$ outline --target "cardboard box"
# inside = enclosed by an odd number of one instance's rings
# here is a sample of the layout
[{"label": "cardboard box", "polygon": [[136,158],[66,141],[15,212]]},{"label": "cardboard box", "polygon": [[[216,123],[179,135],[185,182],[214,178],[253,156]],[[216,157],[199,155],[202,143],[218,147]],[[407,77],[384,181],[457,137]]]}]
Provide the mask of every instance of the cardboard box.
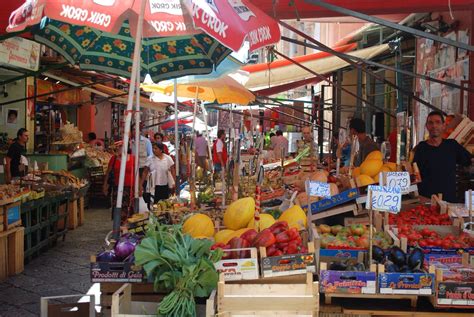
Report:
[{"label": "cardboard box", "polygon": [[251,255],[250,258],[238,259],[232,259],[220,260],[219,262],[215,263],[215,267],[218,273],[223,273],[224,278],[226,281],[243,280],[251,280],[259,278],[259,270],[257,252],[257,248],[244,248],[242,249],[235,249],[225,250],[226,252],[230,251],[245,250],[250,250]]},{"label": "cardboard box", "polygon": [[125,262],[97,262],[95,256],[91,256],[90,272],[91,282],[94,283],[110,282],[131,283],[140,283],[146,281],[145,272],[141,266],[138,266],[133,263]]},{"label": "cardboard box", "polygon": [[376,272],[337,271],[327,270],[325,269],[326,263],[321,263],[320,280],[320,293],[338,293],[361,294],[376,294]]},{"label": "cardboard box", "polygon": [[474,282],[439,282],[436,291],[436,305],[461,306],[469,306],[474,307]]},{"label": "cardboard box", "polygon": [[382,294],[397,294],[420,295],[432,295],[435,278],[434,273],[387,273],[379,271],[379,275],[378,279],[379,283],[379,292]]},{"label": "cardboard box", "polygon": [[262,258],[262,274],[264,278],[271,277],[304,274],[308,272],[316,273],[315,253],[305,253],[303,254],[296,254],[286,255],[274,257],[266,257]]},{"label": "cardboard box", "polygon": [[[344,204],[350,201],[355,200],[359,197],[359,192],[357,188],[352,188],[333,196],[330,198],[323,199],[316,202],[310,203],[310,208],[311,214],[315,214],[335,207],[339,205]],[[303,209],[307,209],[307,206],[302,206]]]}]

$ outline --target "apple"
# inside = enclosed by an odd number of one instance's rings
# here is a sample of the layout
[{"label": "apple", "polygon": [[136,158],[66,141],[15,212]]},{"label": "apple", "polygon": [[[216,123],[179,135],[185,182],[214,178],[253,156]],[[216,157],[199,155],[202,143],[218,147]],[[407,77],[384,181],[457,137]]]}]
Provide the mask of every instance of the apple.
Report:
[{"label": "apple", "polygon": [[366,248],[366,250],[369,246],[369,239],[367,237],[363,236],[361,237],[357,240],[357,246],[362,248]]},{"label": "apple", "polygon": [[325,224],[320,224],[322,225],[319,225],[320,232],[324,234],[325,233],[331,233],[331,227]]}]

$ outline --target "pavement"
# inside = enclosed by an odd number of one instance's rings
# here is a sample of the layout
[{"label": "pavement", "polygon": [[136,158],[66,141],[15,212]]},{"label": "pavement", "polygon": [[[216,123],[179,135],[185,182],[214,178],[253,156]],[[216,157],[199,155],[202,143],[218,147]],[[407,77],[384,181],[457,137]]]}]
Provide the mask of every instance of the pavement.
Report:
[{"label": "pavement", "polygon": [[[112,223],[109,209],[86,209],[85,214],[85,221],[83,225],[74,230],[69,231],[64,242],[59,240],[57,245],[26,264],[24,272],[0,282],[0,317],[21,317],[40,316],[40,297],[94,293],[99,294],[98,284],[93,285],[90,281],[90,256],[102,248],[106,234],[112,229]],[[58,302],[71,302],[71,300],[61,300]],[[98,305],[96,310],[101,311]]]}]

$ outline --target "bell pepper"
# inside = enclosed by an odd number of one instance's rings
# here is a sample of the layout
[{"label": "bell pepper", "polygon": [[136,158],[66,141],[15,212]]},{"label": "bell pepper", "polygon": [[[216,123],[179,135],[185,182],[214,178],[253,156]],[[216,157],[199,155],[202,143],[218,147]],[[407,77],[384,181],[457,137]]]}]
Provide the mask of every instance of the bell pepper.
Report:
[{"label": "bell pepper", "polygon": [[292,228],[288,230],[287,233],[290,238],[290,240],[293,240],[299,237],[300,237],[300,236],[299,232],[297,228]]},{"label": "bell pepper", "polygon": [[276,240],[276,243],[287,243],[292,240],[289,235],[288,230],[286,231],[281,232],[275,236]]},{"label": "bell pepper", "polygon": [[273,245],[276,241],[274,234],[271,232],[269,228],[265,229],[256,235],[252,243],[253,246],[258,247],[267,247]]},{"label": "bell pepper", "polygon": [[284,254],[281,250],[277,250],[273,255],[274,257],[278,256],[282,256]]},{"label": "bell pepper", "polygon": [[[215,244],[211,246],[211,250],[216,250],[214,249],[220,248],[224,251],[225,250],[230,249],[230,245],[229,244],[219,243],[215,243]],[[224,260],[226,259],[231,259],[230,252],[224,252],[222,258],[220,258]]]},{"label": "bell pepper", "polygon": [[[230,249],[236,249],[249,248],[250,244],[247,240],[238,237],[234,237],[229,241]],[[248,250],[234,250],[230,252],[230,258],[235,259],[247,258],[250,257],[250,251]]]},{"label": "bell pepper", "polygon": [[292,242],[289,243],[288,246],[286,253],[287,254],[295,254],[299,253],[299,248],[297,244]]},{"label": "bell pepper", "polygon": [[249,229],[240,236],[240,238],[247,240],[248,242],[252,242],[254,240],[258,233],[257,232],[255,229]]},{"label": "bell pepper", "polygon": [[274,255],[277,250],[278,252],[278,250],[275,244],[273,245],[272,245],[266,248],[266,254],[269,258],[270,257]]},{"label": "bell pepper", "polygon": [[273,225],[268,228],[274,235],[276,235],[280,233],[289,229],[288,225],[286,221],[278,221],[273,224]]},{"label": "bell pepper", "polygon": [[280,242],[278,243],[277,241],[276,245],[277,249],[282,250],[283,250],[283,249],[288,247],[288,242]]}]

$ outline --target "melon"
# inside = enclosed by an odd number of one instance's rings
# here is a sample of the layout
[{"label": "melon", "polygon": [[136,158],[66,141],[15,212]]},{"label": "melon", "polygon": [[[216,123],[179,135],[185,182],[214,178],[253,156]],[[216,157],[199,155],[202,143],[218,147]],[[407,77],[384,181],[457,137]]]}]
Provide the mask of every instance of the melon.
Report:
[{"label": "melon", "polygon": [[258,216],[260,217],[259,224],[259,229],[255,228],[255,225],[254,218],[252,218],[248,225],[248,228],[254,229],[258,232],[268,228],[275,223],[275,220],[272,215],[263,213],[262,213]]},{"label": "melon", "polygon": [[378,160],[382,160],[383,159],[383,155],[381,151],[375,150],[377,151],[373,151],[369,153],[365,159],[366,160],[374,159]]},{"label": "melon", "polygon": [[307,215],[299,205],[294,205],[288,209],[284,212],[283,213],[278,220],[281,221],[286,221],[288,224],[290,228],[297,228],[298,230],[302,230],[306,228],[307,222]]},{"label": "melon", "polygon": [[352,175],[354,178],[360,175],[361,174],[360,167],[355,167],[352,171]]},{"label": "melon", "polygon": [[356,183],[358,187],[362,187],[373,184],[376,182],[369,176],[365,175],[359,175],[356,179]]},{"label": "melon", "polygon": [[212,220],[209,216],[202,214],[195,214],[188,218],[184,223],[182,229],[183,232],[190,235],[194,238],[199,236],[212,237],[214,236],[214,225]]},{"label": "melon", "polygon": [[396,163],[390,162],[388,162],[383,165],[384,166],[390,169],[390,171],[395,172],[393,171],[397,171],[397,167]]},{"label": "melon", "polygon": [[366,160],[361,164],[360,169],[361,174],[366,175],[371,177],[375,177],[380,171],[383,165],[383,161],[371,159],[372,160]]},{"label": "melon", "polygon": [[319,170],[310,175],[310,180],[315,181],[326,183],[328,182],[327,176],[325,172],[321,170]]},{"label": "melon", "polygon": [[391,172],[391,171],[388,167],[384,165],[381,169],[379,173],[374,177],[374,181],[380,183],[381,181],[381,179],[382,173]]},{"label": "melon", "polygon": [[330,184],[330,190],[331,196],[333,196],[339,194],[339,190],[338,186],[334,183],[330,183],[329,186]]},{"label": "melon", "polygon": [[214,236],[214,239],[216,243],[222,243],[226,244],[231,240],[234,235],[236,231],[228,229],[218,231]]},{"label": "melon", "polygon": [[251,196],[246,198],[242,198],[235,201],[230,204],[224,214],[223,221],[225,227],[229,229],[236,230],[247,227],[247,226],[250,221],[254,216],[255,208],[255,201]]}]

